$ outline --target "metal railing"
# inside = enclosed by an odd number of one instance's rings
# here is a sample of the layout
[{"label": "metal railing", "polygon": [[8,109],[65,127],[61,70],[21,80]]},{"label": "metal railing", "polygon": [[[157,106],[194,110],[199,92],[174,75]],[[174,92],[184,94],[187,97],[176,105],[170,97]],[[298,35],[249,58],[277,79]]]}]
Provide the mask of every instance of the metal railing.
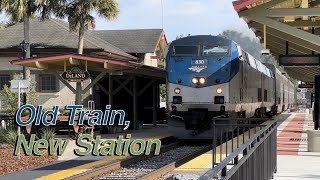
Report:
[{"label": "metal railing", "polygon": [[6,134],[8,129],[16,129],[17,127],[16,120],[15,122],[14,116],[10,115],[0,115],[0,134]]},{"label": "metal railing", "polygon": [[[262,124],[257,123],[271,119],[253,119],[253,118],[242,120],[244,119],[232,119],[218,118],[213,120],[214,121],[213,128],[214,133],[213,142],[213,168],[200,177],[201,180],[218,179],[228,179],[251,180],[264,180],[271,179],[277,168],[277,133],[277,121],[269,121]],[[221,122],[226,122],[230,121],[237,122],[236,124],[216,124],[217,120]],[[226,142],[216,147],[218,141]],[[249,123],[254,121],[255,123]]]}]

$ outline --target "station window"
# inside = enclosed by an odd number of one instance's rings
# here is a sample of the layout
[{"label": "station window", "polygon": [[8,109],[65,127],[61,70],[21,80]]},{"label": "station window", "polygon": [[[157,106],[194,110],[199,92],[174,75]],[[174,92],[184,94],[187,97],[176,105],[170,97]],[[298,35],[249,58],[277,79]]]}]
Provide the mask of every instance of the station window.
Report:
[{"label": "station window", "polygon": [[3,89],[4,85],[10,86],[10,75],[0,75],[0,85],[1,91]]},{"label": "station window", "polygon": [[58,85],[57,80],[55,76],[56,75],[48,74],[42,74],[40,75],[39,76],[39,88],[40,92],[53,92],[58,91]]}]

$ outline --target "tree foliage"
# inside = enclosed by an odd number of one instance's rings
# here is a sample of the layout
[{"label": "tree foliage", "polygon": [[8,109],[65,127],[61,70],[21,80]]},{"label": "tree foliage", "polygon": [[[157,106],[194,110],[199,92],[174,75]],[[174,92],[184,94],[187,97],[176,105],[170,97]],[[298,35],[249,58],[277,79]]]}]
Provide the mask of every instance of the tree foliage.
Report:
[{"label": "tree foliage", "polygon": [[53,11],[53,9],[57,8],[60,1],[58,0],[1,0],[0,3],[0,12],[4,12],[6,15],[10,17],[10,21],[13,23],[21,22],[23,21],[25,17],[31,17],[35,15],[38,15],[43,19],[49,18]]},{"label": "tree foliage", "polygon": [[66,0],[66,1],[61,2],[55,13],[57,17],[62,18],[68,18],[69,25],[70,31],[74,31],[79,33],[78,52],[81,55],[83,51],[83,46],[84,32],[90,29],[94,29],[96,25],[95,19],[92,15],[93,12],[97,12],[99,16],[100,16],[109,20],[113,20],[118,17],[119,13],[119,5],[116,0],[74,0],[70,1]]},{"label": "tree foliage", "polygon": [[239,45],[240,45],[242,49],[250,54],[257,59],[260,59],[260,52],[263,48],[258,39],[247,36],[240,32],[233,30],[224,30],[220,35],[220,36],[224,36],[234,41]]},{"label": "tree foliage", "polygon": [[166,84],[162,84],[161,86],[160,84],[160,92],[161,102],[165,102],[166,100]]},{"label": "tree foliage", "polygon": [[[18,102],[18,94],[11,91],[9,87],[6,84],[0,92],[0,95],[4,97],[5,102],[4,104],[4,108],[10,115],[14,115],[17,110]],[[36,83],[31,77],[30,72],[31,71],[27,70],[27,79],[30,83],[30,88],[29,86],[30,91],[27,94],[27,104],[35,104],[37,100],[36,87]],[[23,74],[21,73],[17,74],[15,74],[14,77],[15,80],[22,80],[23,78]]]},{"label": "tree foliage", "polygon": [[[280,71],[284,73],[286,72],[284,68],[280,66],[279,65],[277,61],[273,56],[272,54],[266,55],[261,56],[261,53],[260,53],[263,48],[263,47],[260,43],[257,38],[251,38],[247,36],[240,32],[233,30],[224,30],[220,35],[228,38],[236,42],[242,49],[250,54],[258,60],[262,62],[262,63],[266,63],[275,65]],[[285,74],[286,77],[293,82],[296,82],[296,80],[292,78],[287,74]]]}]

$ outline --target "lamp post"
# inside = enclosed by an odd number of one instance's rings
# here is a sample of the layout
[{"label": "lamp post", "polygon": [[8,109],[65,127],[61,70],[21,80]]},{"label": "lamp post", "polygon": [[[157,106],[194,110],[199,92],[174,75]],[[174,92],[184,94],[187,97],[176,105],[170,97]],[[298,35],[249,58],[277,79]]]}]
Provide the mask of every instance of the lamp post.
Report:
[{"label": "lamp post", "polygon": [[[24,40],[20,43],[20,48],[21,46],[22,50],[23,59],[30,58],[25,56],[27,56],[27,53],[29,49],[29,43],[28,43]],[[23,78],[25,81],[27,77],[26,76],[26,68],[27,67],[23,66]],[[26,93],[23,93],[23,102],[26,103]]]}]

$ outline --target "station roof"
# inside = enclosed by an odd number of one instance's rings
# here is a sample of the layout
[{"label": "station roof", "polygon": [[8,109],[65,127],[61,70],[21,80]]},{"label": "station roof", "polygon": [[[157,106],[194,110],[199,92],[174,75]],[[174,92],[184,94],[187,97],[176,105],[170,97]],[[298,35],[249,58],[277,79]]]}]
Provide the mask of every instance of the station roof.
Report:
[{"label": "station roof", "polygon": [[[32,49],[77,49],[78,41],[78,33],[69,31],[69,27],[67,22],[60,20],[51,18],[43,21],[41,21],[37,18],[30,18],[30,41]],[[2,39],[0,42],[0,50],[9,50],[20,49],[20,44],[24,38],[23,23],[19,23],[0,30],[0,36]],[[111,53],[123,58],[136,59],[135,57],[127,53],[121,49],[117,47],[106,41],[96,37],[86,32],[84,39],[84,49],[91,49],[97,52],[102,52]]]},{"label": "station roof", "polygon": [[[243,17],[255,34],[262,42],[266,42],[266,48],[270,50],[277,60],[278,60],[279,55],[305,55],[320,54],[320,1],[318,0],[311,1],[307,0],[239,0],[233,2],[234,8],[238,13],[240,17]],[[293,78],[306,82],[314,82],[314,76],[320,74],[320,66],[301,66],[299,67],[295,66],[293,67],[285,67],[286,72]],[[266,36],[264,36],[264,24],[266,28]]]},{"label": "station roof", "polygon": [[65,55],[60,55],[44,57],[38,57],[26,59],[22,59],[12,60],[10,64],[19,65],[53,71],[64,71],[67,67],[71,67],[75,65],[87,66],[87,70],[93,72],[100,72],[104,71],[110,73],[127,73],[157,77],[163,79],[165,78],[165,70],[161,68],[144,65],[133,61],[127,60],[121,60],[107,59],[103,57],[99,57],[83,55],[75,54],[63,54]]},{"label": "station roof", "polygon": [[123,50],[124,51],[128,53],[154,53],[157,45],[159,43],[160,39],[161,38],[165,38],[164,33],[162,29],[137,29],[133,30],[98,30],[92,31],[92,35],[93,34],[106,41],[107,41]]}]

